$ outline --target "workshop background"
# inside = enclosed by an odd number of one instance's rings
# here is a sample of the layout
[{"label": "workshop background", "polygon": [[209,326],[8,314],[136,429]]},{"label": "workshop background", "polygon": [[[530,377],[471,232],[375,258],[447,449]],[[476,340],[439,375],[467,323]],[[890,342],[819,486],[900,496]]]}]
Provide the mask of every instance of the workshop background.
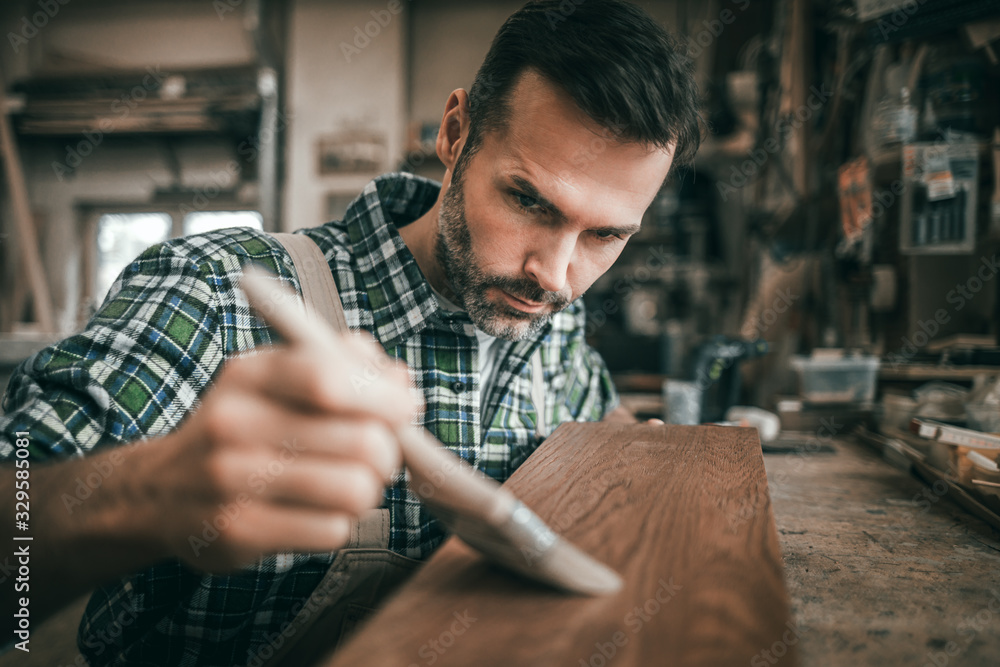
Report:
[{"label": "workshop background", "polygon": [[[940,479],[954,487],[942,523],[967,522],[986,555],[961,568],[977,592],[1000,586],[1000,468],[1000,297],[997,256],[1000,234],[1000,3],[981,0],[661,0],[637,2],[675,33],[694,64],[710,131],[693,166],[675,171],[615,266],[588,291],[588,338],[607,360],[627,406],[640,415],[680,423],[722,422],[757,426],[763,442],[769,468],[798,477],[801,489],[822,488],[848,456],[844,439],[870,446],[852,460],[845,493],[823,505],[833,522],[850,498],[903,497]],[[0,145],[0,383],[31,353],[84,327],[120,270],[150,243],[221,227],[250,225],[270,231],[289,231],[334,220],[373,176],[400,169],[439,179],[444,170],[432,149],[445,101],[453,88],[468,87],[496,29],[522,2],[473,0],[148,0],[26,0],[0,3]],[[782,517],[803,502],[788,485],[772,487],[795,613],[817,631],[803,639],[803,657],[854,654],[859,664],[888,664],[913,638],[839,630],[827,607],[803,592],[809,570],[794,557],[806,542]],[[943,589],[937,602],[947,629],[917,641],[915,657],[944,650],[960,614],[985,606],[928,574],[925,584]],[[999,664],[1000,617],[994,617],[963,651],[961,664]],[[859,564],[844,587],[865,587]],[[874,464],[892,472],[870,481]]]}]

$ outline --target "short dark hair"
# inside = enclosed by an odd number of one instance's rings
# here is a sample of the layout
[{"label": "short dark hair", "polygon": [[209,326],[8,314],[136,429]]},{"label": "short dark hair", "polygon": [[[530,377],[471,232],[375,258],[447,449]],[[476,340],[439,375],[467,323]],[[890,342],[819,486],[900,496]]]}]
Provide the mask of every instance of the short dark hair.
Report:
[{"label": "short dark hair", "polygon": [[704,123],[699,112],[699,98],[691,61],[680,49],[675,39],[643,10],[622,0],[535,0],[511,15],[498,31],[469,92],[470,128],[460,164],[476,153],[486,133],[504,129],[509,113],[507,102],[511,88],[522,72],[531,68],[567,92],[583,112],[622,141],[643,143],[663,149],[676,142],[673,166],[691,163],[702,138]]}]

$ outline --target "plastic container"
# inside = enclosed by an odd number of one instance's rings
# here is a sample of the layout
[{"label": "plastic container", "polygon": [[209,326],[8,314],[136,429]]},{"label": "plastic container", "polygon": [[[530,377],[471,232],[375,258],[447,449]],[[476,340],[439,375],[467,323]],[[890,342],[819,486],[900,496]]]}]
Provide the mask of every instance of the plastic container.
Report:
[{"label": "plastic container", "polygon": [[702,392],[696,383],[669,379],[663,382],[663,389],[664,405],[663,420],[669,424],[696,425],[700,423]]},{"label": "plastic container", "polygon": [[791,363],[799,374],[801,396],[806,403],[821,404],[871,403],[874,398],[877,372],[880,365],[879,359],[873,356],[833,357],[812,358],[799,356],[791,358]]}]

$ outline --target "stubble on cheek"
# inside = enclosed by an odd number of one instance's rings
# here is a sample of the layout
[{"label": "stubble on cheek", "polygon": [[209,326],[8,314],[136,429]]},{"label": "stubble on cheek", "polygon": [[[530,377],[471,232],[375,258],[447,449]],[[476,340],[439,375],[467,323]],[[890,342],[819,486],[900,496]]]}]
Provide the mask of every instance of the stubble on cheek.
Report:
[{"label": "stubble on cheek", "polygon": [[[450,294],[445,295],[464,308],[477,327],[491,335],[509,340],[522,340],[540,331],[554,313],[564,308],[572,301],[562,294],[547,292],[527,277],[514,277],[487,274],[473,250],[472,234],[467,220],[462,182],[458,179],[453,181],[443,200],[439,218],[439,231],[435,251],[448,283]],[[529,313],[519,310],[508,303],[498,290],[529,302],[550,304],[551,308],[542,313]]]}]

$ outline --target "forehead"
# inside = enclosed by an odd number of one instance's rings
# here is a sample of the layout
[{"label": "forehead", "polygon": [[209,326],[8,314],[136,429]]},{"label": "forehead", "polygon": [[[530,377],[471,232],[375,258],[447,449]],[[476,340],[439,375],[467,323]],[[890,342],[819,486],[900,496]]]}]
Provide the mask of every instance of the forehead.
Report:
[{"label": "forehead", "polygon": [[484,136],[483,150],[489,154],[489,164],[497,178],[503,178],[515,174],[527,179],[562,209],[580,208],[583,213],[588,207],[596,213],[610,215],[623,222],[637,222],[656,194],[667,174],[672,160],[672,151],[622,140],[612,118],[604,125],[598,123],[581,110],[567,93],[536,72],[529,70],[521,74],[507,97],[508,115],[503,129]]}]

